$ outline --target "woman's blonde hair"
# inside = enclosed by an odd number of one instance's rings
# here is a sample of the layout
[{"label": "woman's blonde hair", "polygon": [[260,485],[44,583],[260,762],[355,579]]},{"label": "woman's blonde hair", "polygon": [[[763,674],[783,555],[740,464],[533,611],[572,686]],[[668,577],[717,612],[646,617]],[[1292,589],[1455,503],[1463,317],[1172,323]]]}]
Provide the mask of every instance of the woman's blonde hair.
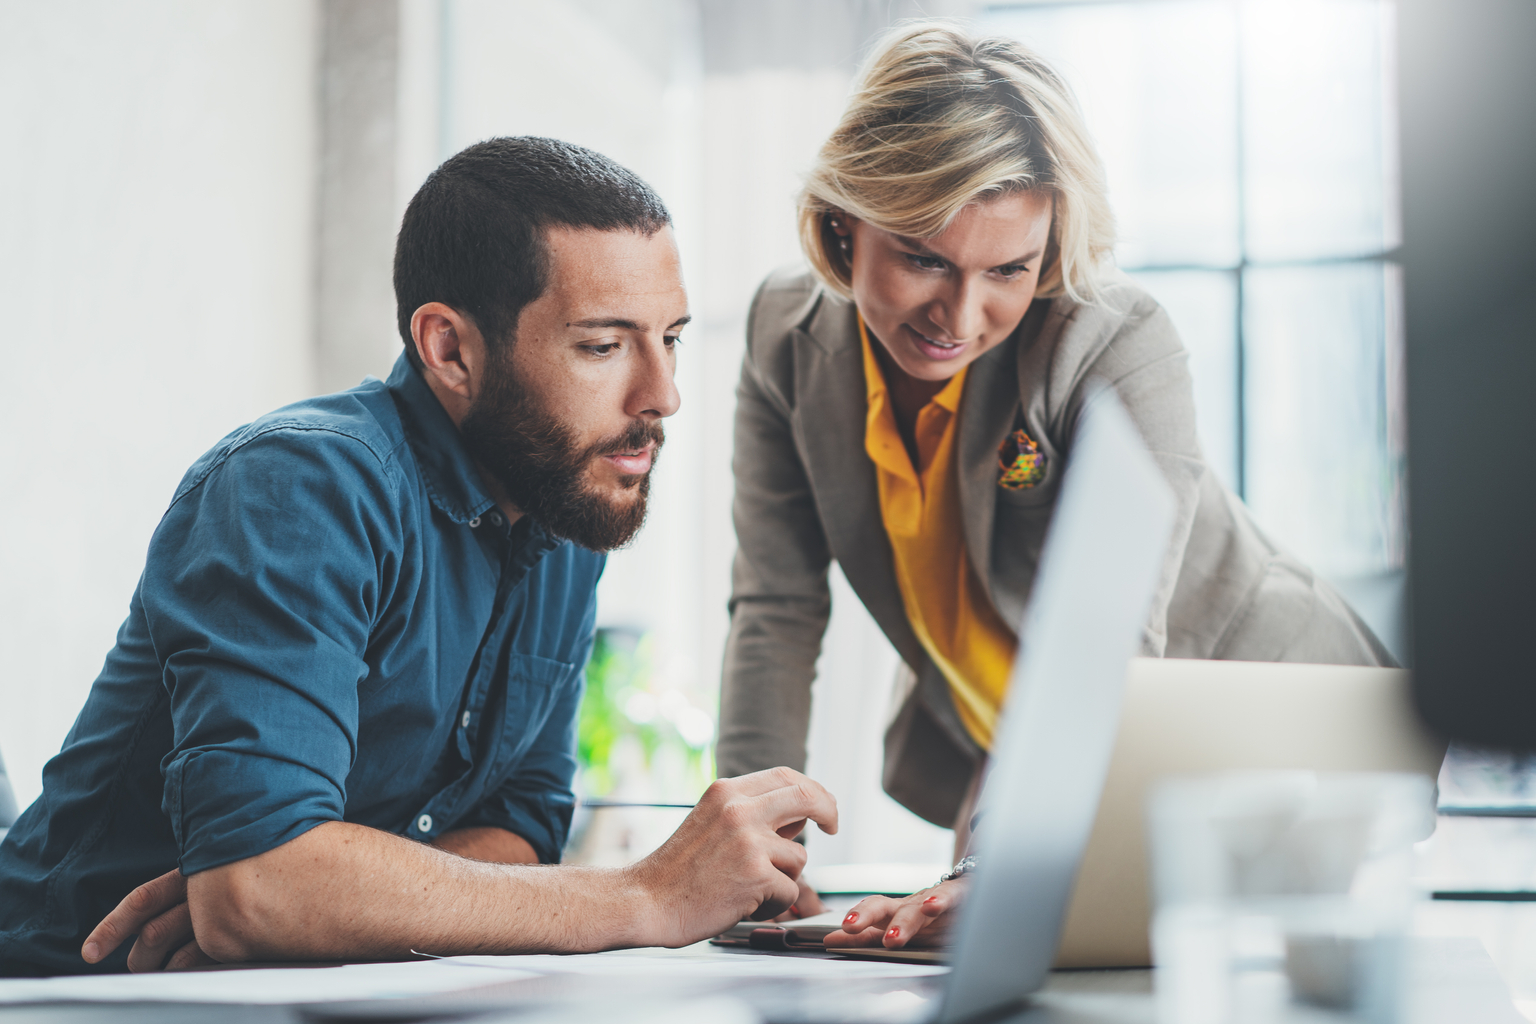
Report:
[{"label": "woman's blonde hair", "polygon": [[1044,298],[1063,294],[1089,303],[1099,299],[1099,275],[1115,243],[1113,217],[1107,200],[1102,168],[1075,100],[1064,80],[1039,57],[1014,41],[996,37],[974,38],[952,22],[922,21],[897,26],[880,42],[862,70],[844,117],[821,150],[798,201],[801,243],[815,273],[835,292],[851,298],[851,265],[830,225],[832,215],[843,212],[897,234],[924,239],[942,232],[965,206],[1011,192],[1041,190],[1053,199],[1053,218],[1036,294]]}]

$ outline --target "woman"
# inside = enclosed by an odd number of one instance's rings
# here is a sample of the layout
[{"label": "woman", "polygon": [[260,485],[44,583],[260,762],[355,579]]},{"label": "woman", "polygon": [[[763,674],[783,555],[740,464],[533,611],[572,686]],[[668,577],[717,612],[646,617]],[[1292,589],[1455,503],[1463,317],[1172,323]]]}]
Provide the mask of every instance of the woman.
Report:
[{"label": "woman", "polygon": [[[912,811],[967,838],[968,810],[1001,707],[1021,617],[1080,411],[1094,381],[1114,387],[1178,498],[1178,519],[1141,645],[1144,656],[1381,664],[1389,655],[1335,592],[1265,536],[1201,458],[1186,354],[1168,317],[1150,297],[1111,267],[1113,228],[1100,165],[1069,89],[1043,61],[1011,41],[973,38],[950,24],[927,22],[895,29],[870,58],[842,121],[822,149],[800,199],[800,236],[812,273],[778,273],[763,283],[751,310],[736,422],[736,558],[721,703],[720,773],[729,776],[776,765],[803,767],[814,667],[830,608],[826,571],[833,558],[904,660],[887,740],[884,788]],[[852,917],[844,940],[902,945],[952,903],[959,882],[897,902],[866,901]]]}]

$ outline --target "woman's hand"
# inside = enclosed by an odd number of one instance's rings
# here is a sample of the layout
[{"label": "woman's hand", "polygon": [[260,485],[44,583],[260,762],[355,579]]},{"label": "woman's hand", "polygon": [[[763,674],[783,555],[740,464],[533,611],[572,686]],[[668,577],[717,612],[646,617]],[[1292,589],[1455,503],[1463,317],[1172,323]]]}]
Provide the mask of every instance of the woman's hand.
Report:
[{"label": "woman's hand", "polygon": [[175,970],[217,963],[198,946],[194,935],[187,899],[187,882],[179,870],[173,870],[136,888],[90,933],[82,947],[82,957],[89,963],[97,963],[113,952],[130,936],[137,936],[127,959],[127,968],[134,973],[162,970]]},{"label": "woman's hand", "polygon": [[949,942],[956,911],[964,900],[969,879],[963,877],[936,885],[900,899],[881,896],[868,897],[858,903],[844,919],[841,932],[832,932],[824,938],[826,948],[883,946],[891,950],[911,945],[917,947],[943,946]]}]

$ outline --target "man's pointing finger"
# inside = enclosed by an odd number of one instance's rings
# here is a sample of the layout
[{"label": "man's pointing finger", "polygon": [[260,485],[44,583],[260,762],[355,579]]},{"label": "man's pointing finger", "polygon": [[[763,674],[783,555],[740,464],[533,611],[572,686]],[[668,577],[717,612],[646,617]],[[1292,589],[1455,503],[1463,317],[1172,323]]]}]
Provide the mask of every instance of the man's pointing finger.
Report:
[{"label": "man's pointing finger", "polygon": [[838,826],[838,812],[835,798],[823,787],[811,780],[802,776],[799,782],[752,798],[751,802],[771,827],[777,830],[805,819],[814,820],[826,834],[836,834]]}]

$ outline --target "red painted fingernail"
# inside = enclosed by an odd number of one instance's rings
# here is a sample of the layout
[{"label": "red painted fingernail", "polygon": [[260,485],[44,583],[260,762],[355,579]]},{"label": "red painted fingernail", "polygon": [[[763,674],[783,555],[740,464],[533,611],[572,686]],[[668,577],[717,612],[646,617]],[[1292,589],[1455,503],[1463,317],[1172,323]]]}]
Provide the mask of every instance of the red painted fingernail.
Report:
[{"label": "red painted fingernail", "polygon": [[787,912],[796,915],[797,917],[800,916],[796,906],[793,905],[788,908]]},{"label": "red painted fingernail", "polygon": [[900,933],[899,926],[892,926],[887,933],[887,937],[894,938],[899,937]]},{"label": "red painted fingernail", "polygon": [[844,919],[844,924],[849,924],[854,922],[858,917],[858,911],[850,911]]},{"label": "red painted fingernail", "polygon": [[931,896],[924,900],[924,904],[932,904],[937,902],[937,896]]}]

